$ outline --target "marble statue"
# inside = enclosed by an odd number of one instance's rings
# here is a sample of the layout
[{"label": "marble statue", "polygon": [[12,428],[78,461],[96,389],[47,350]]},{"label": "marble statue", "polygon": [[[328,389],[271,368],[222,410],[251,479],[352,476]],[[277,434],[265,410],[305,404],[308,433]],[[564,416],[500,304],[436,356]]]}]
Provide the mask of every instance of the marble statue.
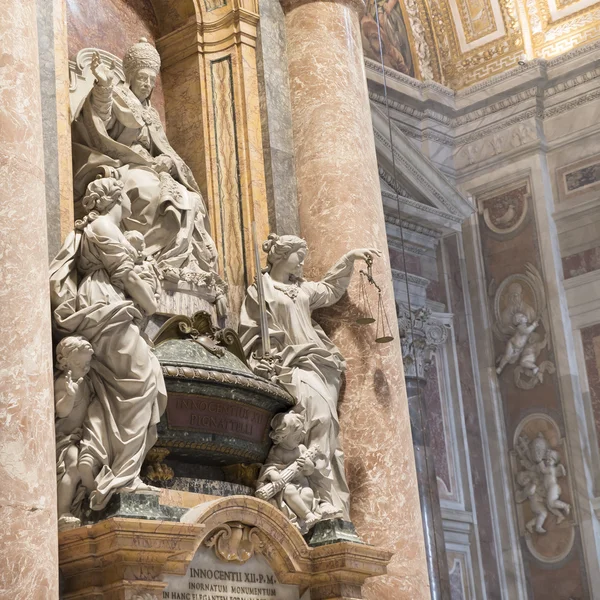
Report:
[{"label": "marble statue", "polygon": [[98,52],[93,53],[89,67],[95,81],[80,103],[80,111],[73,125],[74,190],[76,203],[83,195],[89,183],[99,175],[110,175],[122,181],[131,204],[131,213],[123,218],[122,229],[141,232],[145,241],[144,255],[153,257],[165,280],[173,282],[185,282],[193,287],[212,290],[219,314],[224,315],[226,311],[225,285],[217,273],[217,251],[210,234],[206,207],[191,170],[170,145],[157,112],[151,104],[151,97],[160,68],[161,61],[156,49],[143,38],[128,49],[123,59],[124,82],[115,67],[111,68],[102,61]]},{"label": "marble statue", "polygon": [[303,443],[306,435],[304,418],[299,413],[293,411],[276,415],[272,420],[270,436],[274,444],[258,477],[256,496],[262,499],[272,501],[301,532],[305,533],[321,519],[319,500],[311,484],[311,479],[318,475],[316,468],[317,457],[322,456],[317,445],[308,449]]},{"label": "marble statue", "polygon": [[88,376],[94,351],[88,339],[78,335],[64,337],[57,345],[56,352],[57,373],[54,383],[55,407],[56,418],[55,423],[56,445],[58,525],[59,530],[80,525],[80,519],[72,514],[81,478],[78,467],[79,447],[83,432],[83,427],[93,396],[92,386]]},{"label": "marble statue", "polygon": [[[71,438],[68,445],[77,445],[76,449],[66,449],[64,455],[59,451],[58,471],[69,472],[70,481],[63,479],[64,494],[59,491],[60,510],[67,514],[66,504],[73,491],[73,479],[79,482],[92,510],[101,510],[116,491],[147,492],[151,489],[141,481],[139,474],[145,456],[156,440],[156,426],[166,406],[166,391],[160,365],[138,328],[143,319],[156,311],[159,281],[151,266],[140,264],[139,253],[120,230],[120,224],[131,215],[130,200],[123,181],[108,177],[92,180],[81,202],[87,215],[77,223],[50,267],[51,300],[55,333],[63,338],[58,347],[58,366],[64,373],[57,378],[57,432],[60,446],[63,435]],[[74,336],[81,342],[79,352],[66,353]],[[81,358],[75,361],[78,355],[87,356],[86,362]]]},{"label": "marble statue", "polygon": [[558,478],[566,476],[566,468],[561,464],[558,452],[550,447],[544,436],[541,432],[532,440],[525,434],[519,436],[515,449],[522,468],[516,475],[517,488],[515,494],[516,502],[521,503],[528,499],[533,518],[526,523],[526,529],[531,533],[536,532],[540,534],[546,533],[544,526],[549,512],[555,516],[559,525],[570,513],[571,505],[559,499],[562,491],[558,482]]},{"label": "marble statue", "polygon": [[276,236],[272,233],[263,245],[268,264],[263,279],[264,297],[268,323],[268,334],[273,351],[267,359],[262,356],[262,342],[260,324],[260,310],[256,285],[250,286],[241,313],[239,329],[241,339],[248,361],[256,373],[279,382],[297,400],[306,420],[306,435],[303,444],[309,449],[317,444],[329,463],[329,468],[321,471],[323,476],[310,482],[318,500],[322,518],[348,517],[349,493],[344,472],[343,453],[338,441],[339,425],[337,406],[341,380],[346,364],[338,349],[311,316],[314,310],[337,303],[348,287],[356,260],[368,260],[381,255],[378,250],[360,249],[349,252],[340,259],[319,282],[305,281],[301,275],[308,248],[304,239],[291,235]]}]

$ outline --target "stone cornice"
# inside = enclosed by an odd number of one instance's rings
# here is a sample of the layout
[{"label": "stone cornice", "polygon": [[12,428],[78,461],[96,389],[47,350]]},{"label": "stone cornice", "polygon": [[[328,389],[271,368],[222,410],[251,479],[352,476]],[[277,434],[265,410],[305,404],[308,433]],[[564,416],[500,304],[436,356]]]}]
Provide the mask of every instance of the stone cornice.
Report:
[{"label": "stone cornice", "polygon": [[[407,120],[398,125],[406,135],[419,140],[431,140],[447,146],[461,145],[533,116],[542,120],[577,108],[598,98],[598,90],[592,89],[600,78],[600,41],[575,49],[551,60],[535,59],[522,66],[510,70],[457,92],[431,82],[420,82],[386,68],[386,76],[400,85],[388,85],[388,104],[395,113],[392,117],[397,125],[406,114]],[[498,114],[499,120],[487,129],[472,133],[466,132],[459,135],[453,129],[470,125],[485,117]],[[370,87],[370,99],[379,106],[385,106],[385,99],[377,88],[379,82],[376,77]],[[367,72],[381,74],[381,67],[372,61],[367,61]],[[574,100],[574,89],[584,86],[584,93]],[[424,121],[429,121],[432,126],[421,129]]]},{"label": "stone cornice", "polygon": [[366,5],[365,0],[280,0],[280,3],[284,11],[288,12],[299,6],[315,2],[330,2],[343,4],[352,8],[360,15],[364,13]]}]

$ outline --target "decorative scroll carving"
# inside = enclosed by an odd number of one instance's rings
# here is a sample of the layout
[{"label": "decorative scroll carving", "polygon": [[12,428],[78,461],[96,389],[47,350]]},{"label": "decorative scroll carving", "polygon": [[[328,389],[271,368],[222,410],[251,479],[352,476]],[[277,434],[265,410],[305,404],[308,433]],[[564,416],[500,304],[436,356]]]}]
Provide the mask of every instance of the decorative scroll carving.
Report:
[{"label": "decorative scroll carving", "polygon": [[211,534],[204,543],[208,548],[213,548],[218,558],[224,561],[243,564],[249,560],[256,552],[262,550],[263,544],[259,535],[259,529],[255,527],[251,527],[240,522],[233,522],[222,525]]}]

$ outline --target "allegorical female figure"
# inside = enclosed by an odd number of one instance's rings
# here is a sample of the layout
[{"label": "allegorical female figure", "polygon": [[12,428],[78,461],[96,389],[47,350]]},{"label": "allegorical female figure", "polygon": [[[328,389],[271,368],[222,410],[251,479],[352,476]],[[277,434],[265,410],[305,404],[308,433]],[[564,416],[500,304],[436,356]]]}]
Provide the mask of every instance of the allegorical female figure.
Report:
[{"label": "allegorical female figure", "polygon": [[160,364],[141,334],[138,325],[144,317],[155,312],[157,281],[148,281],[151,270],[142,279],[136,270],[137,252],[127,240],[119,227],[122,220],[130,215],[129,198],[123,191],[123,183],[113,178],[102,178],[91,182],[82,201],[87,217],[79,221],[50,267],[50,285],[55,333],[62,337],[77,336],[90,342],[93,352],[86,375],[95,396],[87,408],[79,443],[77,467],[92,509],[101,510],[115,491],[145,491],[149,488],[140,480],[139,473],[146,454],[156,441],[156,426],[166,406],[166,392]]},{"label": "allegorical female figure", "polygon": [[155,48],[143,38],[128,50],[123,59],[125,82],[121,81],[114,71],[101,62],[97,53],[93,58],[91,66],[96,82],[84,103],[73,129],[73,150],[75,199],[82,197],[88,184],[99,174],[106,174],[106,169],[111,170],[124,184],[124,190],[131,200],[131,215],[123,219],[123,229],[140,231],[144,236],[147,256],[153,256],[166,279],[174,281],[184,280],[201,285],[212,285],[220,280],[216,274],[217,255],[215,245],[208,232],[207,211],[198,186],[189,168],[169,143],[157,112],[152,106],[150,100],[160,68],[160,58]]},{"label": "allegorical female figure", "polygon": [[338,442],[339,426],[337,407],[341,378],[346,366],[344,359],[337,348],[311,316],[314,310],[336,304],[348,287],[356,260],[366,260],[380,254],[378,250],[361,249],[352,251],[343,256],[318,283],[302,279],[302,270],[307,248],[306,240],[290,235],[279,236],[271,234],[262,249],[267,253],[268,268],[263,278],[269,333],[272,349],[272,360],[261,359],[262,353],[259,310],[256,285],[249,287],[241,315],[239,330],[244,349],[255,372],[266,377],[275,377],[297,400],[306,420],[306,448],[318,444],[320,450],[329,460],[329,467],[311,476],[311,483],[320,500],[319,511],[323,518],[348,517],[348,504],[349,494],[344,472],[343,454]]}]

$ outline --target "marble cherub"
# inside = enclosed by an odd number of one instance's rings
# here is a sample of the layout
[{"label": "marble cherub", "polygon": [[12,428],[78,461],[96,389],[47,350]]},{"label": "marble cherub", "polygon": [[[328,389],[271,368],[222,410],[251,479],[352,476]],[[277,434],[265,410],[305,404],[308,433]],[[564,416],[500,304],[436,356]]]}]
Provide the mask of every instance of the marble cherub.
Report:
[{"label": "marble cherub", "polygon": [[543,482],[546,492],[546,503],[548,508],[557,518],[557,523],[561,523],[570,513],[571,506],[564,501],[560,500],[561,488],[558,482],[558,478],[566,476],[566,469],[559,461],[559,456],[557,452],[549,448],[546,452],[544,459],[539,464],[539,469],[543,476]]},{"label": "marble cherub", "polygon": [[303,444],[306,434],[304,418],[298,413],[293,411],[276,415],[271,422],[272,431],[270,435],[274,443],[258,478],[256,496],[262,499],[272,501],[304,534],[323,517],[319,507],[319,499],[311,485],[311,478],[315,473],[317,457],[319,453],[318,446],[313,446],[309,449]]},{"label": "marble cherub", "polygon": [[528,499],[529,505],[534,517],[526,523],[525,527],[531,534],[534,530],[538,533],[547,533],[543,526],[548,514],[544,502],[543,496],[540,492],[537,474],[531,471],[522,471],[517,474],[516,480],[519,487],[516,491],[515,495],[517,503],[521,503]]},{"label": "marble cherub", "polygon": [[560,462],[558,452],[550,447],[544,435],[540,432],[532,441],[527,435],[520,435],[515,448],[523,470],[517,473],[515,479],[518,487],[515,493],[516,502],[521,503],[529,499],[529,505],[534,517],[524,525],[530,533],[536,532],[540,534],[546,533],[544,526],[549,511],[556,516],[558,525],[570,514],[571,506],[560,499],[561,489],[557,479],[566,476],[566,469]]},{"label": "marble cherub", "polygon": [[506,343],[504,354],[500,356],[498,366],[496,370],[497,374],[501,374],[506,364],[513,364],[521,358],[520,362],[521,366],[532,370],[534,375],[537,375],[539,369],[535,363],[535,353],[530,352],[524,353],[531,335],[539,325],[539,321],[536,320],[529,324],[526,314],[519,312],[514,314],[513,319],[515,330],[513,334]]},{"label": "marble cherub", "polygon": [[88,375],[93,354],[92,344],[81,335],[73,335],[63,338],[58,344],[56,350],[57,365],[59,372],[55,379],[54,386],[56,419],[55,424],[56,438],[58,519],[59,530],[80,525],[80,519],[73,514],[73,506],[81,479],[81,475],[78,468],[79,444],[82,438],[84,422],[87,416],[89,406],[93,398],[93,389]]}]

